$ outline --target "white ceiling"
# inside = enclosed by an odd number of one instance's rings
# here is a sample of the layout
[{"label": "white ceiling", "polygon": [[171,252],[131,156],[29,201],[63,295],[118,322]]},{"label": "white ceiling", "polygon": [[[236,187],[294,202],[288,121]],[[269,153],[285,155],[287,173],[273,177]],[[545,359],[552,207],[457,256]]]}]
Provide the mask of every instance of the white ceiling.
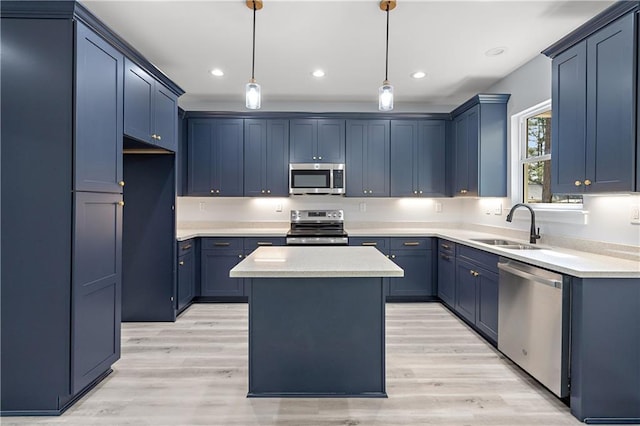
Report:
[{"label": "white ceiling", "polygon": [[[542,50],[610,5],[613,1],[451,1],[398,0],[397,8],[390,12],[389,78],[395,88],[396,110],[449,110],[475,94],[488,89],[492,84],[535,57]],[[360,105],[363,111],[377,109],[377,90],[384,78],[386,15],[379,9],[378,0],[264,0],[264,8],[256,13],[256,78],[263,88],[263,110],[290,110],[297,105],[317,105],[328,110],[338,105]],[[186,91],[179,103],[186,110],[244,110],[244,87],[251,75],[252,12],[243,0],[191,1],[153,1],[81,0],[86,6]],[[507,48],[501,56],[487,56],[484,52],[497,47]],[[410,79],[410,72],[425,70],[427,77],[420,80]],[[315,68],[323,68],[327,75],[320,80],[310,75]],[[218,67],[226,73],[223,77],[214,77],[208,71]]]}]

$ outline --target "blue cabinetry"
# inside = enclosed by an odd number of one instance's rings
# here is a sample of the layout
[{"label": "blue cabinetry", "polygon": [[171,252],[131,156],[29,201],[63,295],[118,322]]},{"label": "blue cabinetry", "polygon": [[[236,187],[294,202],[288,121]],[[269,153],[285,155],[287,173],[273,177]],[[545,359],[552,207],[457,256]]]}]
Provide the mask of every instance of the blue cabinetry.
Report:
[{"label": "blue cabinetry", "polygon": [[453,118],[452,126],[454,147],[454,196],[473,196],[502,197],[507,196],[507,137],[506,133],[507,125],[506,105],[510,95],[506,94],[479,94],[452,112]]},{"label": "blue cabinetry", "polygon": [[438,283],[438,297],[452,309],[455,305],[456,295],[455,291],[456,287],[456,260],[455,256],[456,248],[456,244],[449,241],[440,239],[438,242],[438,259],[437,263]]},{"label": "blue cabinetry", "polygon": [[333,119],[295,119],[290,121],[290,150],[289,161],[293,163],[345,163],[345,120]]},{"label": "blue cabinetry", "polygon": [[244,258],[243,238],[202,238],[201,255],[201,284],[200,295],[204,297],[214,297],[239,298],[244,296],[244,280],[240,278],[229,278],[229,271]]},{"label": "blue cabinetry", "polygon": [[[349,237],[349,246],[363,246],[374,247],[378,249],[381,253],[390,258],[389,245],[389,238],[377,237]],[[382,278],[383,282],[383,286],[385,299],[389,296],[389,277],[384,277],[386,278]]]},{"label": "blue cabinetry", "polygon": [[635,29],[637,17],[635,13],[628,13],[555,57],[552,64],[552,138],[553,142],[552,189],[554,193],[590,193],[638,190],[635,186],[635,159],[636,144],[634,107],[636,103],[636,50]]},{"label": "blue cabinetry", "polygon": [[124,104],[124,133],[132,138],[173,151],[177,151],[177,97],[153,77],[137,65],[127,59],[125,63]]},{"label": "blue cabinetry", "polygon": [[489,253],[458,244],[456,249],[457,253],[455,265],[455,303],[454,310],[490,340],[493,344],[497,344],[498,316],[498,274],[497,270],[498,256]]},{"label": "blue cabinetry", "polygon": [[397,197],[418,196],[444,196],[446,191],[445,186],[445,146],[446,142],[445,121],[439,120],[391,120],[391,196]]},{"label": "blue cabinetry", "polygon": [[244,178],[243,167],[244,161],[243,148],[244,142],[243,119],[189,119],[188,141],[189,159],[188,188],[189,195],[202,196],[242,196],[244,192]]},{"label": "blue cabinetry", "polygon": [[188,240],[179,242],[177,246],[178,259],[177,274],[177,299],[176,307],[179,313],[190,305],[196,294],[196,255],[198,252],[195,247],[196,243],[195,239]]},{"label": "blue cabinetry", "polygon": [[289,120],[282,120],[245,119],[244,124],[244,195],[249,197],[262,196],[288,196],[289,144]]},{"label": "blue cabinetry", "polygon": [[390,238],[390,249],[389,251],[391,260],[404,270],[404,277],[400,278],[393,277],[389,279],[389,300],[394,301],[399,301],[408,300],[413,301],[434,299],[436,294],[435,277],[435,269],[433,265],[433,250],[434,238]]},{"label": "blue cabinetry", "polygon": [[390,120],[348,120],[346,126],[346,195],[356,197],[380,197],[389,196],[390,142]]}]

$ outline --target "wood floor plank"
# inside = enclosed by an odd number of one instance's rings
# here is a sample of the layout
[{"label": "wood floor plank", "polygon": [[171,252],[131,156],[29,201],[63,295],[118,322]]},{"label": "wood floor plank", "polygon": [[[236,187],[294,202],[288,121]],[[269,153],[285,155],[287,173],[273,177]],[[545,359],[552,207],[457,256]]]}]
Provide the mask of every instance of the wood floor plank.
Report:
[{"label": "wood floor plank", "polygon": [[386,371],[388,399],[318,398],[247,398],[248,309],[246,304],[194,304],[173,323],[125,323],[122,327],[122,358],[113,366],[114,372],[64,414],[59,417],[5,417],[0,420],[1,425],[204,425],[353,426],[430,425],[553,426],[581,424],[561,401],[513,364],[438,303],[386,304]]}]

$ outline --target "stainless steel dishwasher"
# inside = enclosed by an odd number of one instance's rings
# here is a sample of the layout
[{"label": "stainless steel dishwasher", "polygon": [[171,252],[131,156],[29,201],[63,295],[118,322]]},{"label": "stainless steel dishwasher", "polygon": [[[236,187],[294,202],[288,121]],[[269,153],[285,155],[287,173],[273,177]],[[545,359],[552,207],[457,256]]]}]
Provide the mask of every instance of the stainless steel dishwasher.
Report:
[{"label": "stainless steel dishwasher", "polygon": [[498,349],[560,398],[569,395],[569,282],[560,274],[509,259],[501,257],[498,264],[499,274]]}]

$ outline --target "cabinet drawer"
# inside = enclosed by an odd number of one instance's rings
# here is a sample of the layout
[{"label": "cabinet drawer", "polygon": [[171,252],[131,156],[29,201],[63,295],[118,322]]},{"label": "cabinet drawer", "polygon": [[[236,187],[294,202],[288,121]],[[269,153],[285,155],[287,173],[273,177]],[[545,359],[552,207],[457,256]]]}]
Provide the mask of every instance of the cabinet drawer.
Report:
[{"label": "cabinet drawer", "polygon": [[390,250],[428,250],[432,249],[432,238],[427,238],[422,237],[420,238],[390,238]]},{"label": "cabinet drawer", "polygon": [[450,256],[455,256],[456,250],[456,243],[447,240],[439,239],[438,242],[438,249],[441,254],[443,253]]},{"label": "cabinet drawer", "polygon": [[490,253],[463,245],[457,245],[457,253],[458,257],[463,257],[467,260],[475,263],[478,265],[482,266],[490,271],[497,272],[498,255]]},{"label": "cabinet drawer", "polygon": [[202,250],[219,249],[227,249],[238,250],[243,251],[243,238],[203,238],[202,243]]},{"label": "cabinet drawer", "polygon": [[264,237],[256,238],[250,237],[252,238],[244,238],[244,250],[251,252],[259,247],[266,246],[282,246],[286,245],[285,237]]},{"label": "cabinet drawer", "polygon": [[177,254],[178,256],[182,256],[193,252],[195,244],[195,242],[192,238],[188,240],[178,242],[178,250]]},{"label": "cabinet drawer", "polygon": [[349,246],[371,246],[375,247],[380,251],[384,253],[388,253],[388,247],[389,245],[388,238],[372,237],[361,237],[353,238],[349,237]]}]

